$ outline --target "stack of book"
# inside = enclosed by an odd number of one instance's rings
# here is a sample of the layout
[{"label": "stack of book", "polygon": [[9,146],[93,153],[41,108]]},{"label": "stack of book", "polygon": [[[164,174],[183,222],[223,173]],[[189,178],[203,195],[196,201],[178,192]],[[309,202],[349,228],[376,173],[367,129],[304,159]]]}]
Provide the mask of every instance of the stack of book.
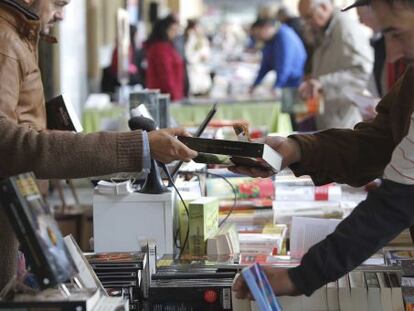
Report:
[{"label": "stack of book", "polygon": [[[262,179],[257,179],[246,177],[240,177],[229,174],[226,180],[218,178],[209,178],[206,182],[206,191],[208,196],[218,197],[220,200],[220,223],[230,214],[226,221],[228,223],[233,223],[237,225],[239,232],[246,231],[257,230],[259,225],[262,229],[267,224],[273,224],[273,216],[272,203],[274,196],[274,187],[272,179],[268,178]],[[228,182],[234,187],[234,192],[228,183]],[[234,196],[238,197],[235,202]]]},{"label": "stack of book", "polygon": [[86,256],[89,262],[108,294],[111,296],[117,297],[121,296],[128,299],[129,301],[130,310],[138,310],[140,302],[142,301],[141,286],[143,269],[146,258],[146,254],[141,252],[119,252],[115,253],[102,253],[90,254]]},{"label": "stack of book", "polygon": [[274,216],[274,223],[290,224],[293,216],[328,218],[337,218],[341,219],[343,215],[343,211],[341,207],[342,193],[342,189],[340,185],[334,183],[322,186],[315,186],[310,177],[306,176],[298,178],[292,174],[286,173],[283,175],[277,176],[275,182],[275,190],[273,206]]},{"label": "stack of book", "polygon": [[287,231],[287,226],[280,224],[278,225],[266,225],[261,232],[255,233],[239,233],[240,248],[240,252],[246,254],[261,254],[270,255],[285,254],[285,243]]},{"label": "stack of book", "polygon": [[[175,311],[208,310],[215,311],[232,310],[231,289],[236,270],[229,269],[223,270],[216,267],[212,264],[206,264],[194,265],[190,263],[185,264],[185,259],[180,264],[172,260],[167,263],[168,259],[165,258],[161,260],[163,264],[158,266],[157,272],[152,275],[152,279],[149,291],[149,297],[148,302],[150,310],[169,311]],[[187,262],[192,262],[190,258]]]},{"label": "stack of book", "polygon": [[[220,198],[220,221],[226,219],[226,223],[236,225],[239,234],[240,248],[240,253],[251,254],[259,254],[272,255],[285,253],[286,225],[282,224],[274,225],[274,213],[272,207],[275,192],[274,183],[271,178],[255,179],[247,177],[231,176],[231,174],[226,181],[218,178],[213,178],[206,181],[207,195],[215,196]],[[228,183],[233,184],[233,190]],[[235,195],[237,199],[234,199]]]},{"label": "stack of book", "polygon": [[[285,296],[277,297],[282,310],[286,311],[317,310],[319,311],[338,310],[350,311],[361,310],[403,311],[408,309],[404,309],[403,295],[403,291],[401,287],[400,275],[401,271],[384,267],[385,268],[360,268],[344,276],[337,281],[330,283],[314,292],[310,297],[302,296],[293,297]],[[255,302],[234,300],[234,307],[239,311],[260,310]]]}]

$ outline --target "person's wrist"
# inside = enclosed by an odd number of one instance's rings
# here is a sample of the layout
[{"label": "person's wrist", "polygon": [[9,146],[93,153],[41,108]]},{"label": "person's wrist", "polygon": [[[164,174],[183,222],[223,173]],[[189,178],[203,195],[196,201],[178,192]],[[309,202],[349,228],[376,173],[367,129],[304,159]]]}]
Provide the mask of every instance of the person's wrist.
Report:
[{"label": "person's wrist", "polygon": [[269,280],[274,291],[277,296],[282,295],[295,296],[300,294],[292,280],[289,275],[288,270],[289,269],[281,268],[269,268],[268,272],[269,274]]},{"label": "person's wrist", "polygon": [[301,294],[298,290],[290,277],[287,269],[286,269],[284,274],[286,287],[286,294],[293,296],[299,295]]},{"label": "person's wrist", "polygon": [[301,161],[301,150],[299,145],[296,140],[295,140],[291,138],[287,138],[286,142],[287,146],[287,158],[286,156],[287,163],[285,163],[285,166],[289,166],[290,165]]}]

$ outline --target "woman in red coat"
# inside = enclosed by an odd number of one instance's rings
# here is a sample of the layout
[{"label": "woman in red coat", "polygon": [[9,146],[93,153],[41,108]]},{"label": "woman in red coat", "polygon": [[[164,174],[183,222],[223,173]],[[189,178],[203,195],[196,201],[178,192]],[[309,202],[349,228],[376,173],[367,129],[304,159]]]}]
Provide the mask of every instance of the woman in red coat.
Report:
[{"label": "woman in red coat", "polygon": [[184,96],[184,62],[172,43],[177,34],[179,26],[178,21],[172,16],[170,15],[165,18],[158,20],[154,25],[152,33],[146,43],[147,70],[146,73],[146,87],[152,89],[160,89],[162,93],[167,93],[171,95],[172,102],[173,101],[181,100]]}]

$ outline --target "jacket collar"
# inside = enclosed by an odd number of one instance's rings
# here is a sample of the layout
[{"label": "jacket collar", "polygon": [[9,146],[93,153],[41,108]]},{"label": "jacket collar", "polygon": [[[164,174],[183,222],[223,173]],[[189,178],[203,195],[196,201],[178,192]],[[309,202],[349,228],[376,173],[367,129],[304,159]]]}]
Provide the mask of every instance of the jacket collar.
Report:
[{"label": "jacket collar", "polygon": [[35,42],[38,40],[40,31],[40,24],[39,19],[36,14],[29,11],[29,9],[11,0],[0,0],[0,18],[5,20],[16,29],[20,36],[29,40],[30,41]]},{"label": "jacket collar", "polygon": [[330,20],[328,24],[325,29],[317,34],[316,39],[316,46],[320,46],[319,47],[327,45],[329,41],[333,31],[338,21],[339,15],[338,17],[339,11],[335,9]]},{"label": "jacket collar", "polygon": [[324,32],[324,36],[330,36],[334,28],[338,21],[338,16],[340,13],[336,8],[333,12],[331,19],[327,27]]}]

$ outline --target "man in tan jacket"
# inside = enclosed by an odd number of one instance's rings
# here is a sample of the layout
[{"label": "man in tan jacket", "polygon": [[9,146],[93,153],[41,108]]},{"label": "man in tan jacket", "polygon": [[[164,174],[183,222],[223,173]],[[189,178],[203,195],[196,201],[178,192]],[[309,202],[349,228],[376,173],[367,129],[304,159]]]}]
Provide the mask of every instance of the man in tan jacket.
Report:
[{"label": "man in tan jacket", "polygon": [[348,14],[340,13],[334,6],[331,0],[300,0],[299,5],[299,11],[306,24],[316,36],[314,50],[311,61],[311,77],[301,85],[299,90],[303,98],[308,99],[316,96],[321,92],[325,103],[324,112],[316,117],[317,129],[321,130],[329,128],[351,128],[363,119],[358,109],[345,94],[343,90],[351,90],[360,92],[367,87],[373,64],[373,53],[369,43],[369,39],[358,22],[353,21]]},{"label": "man in tan jacket", "polygon": [[[150,156],[165,163],[175,160],[189,160],[197,154],[178,141],[174,136],[187,134],[183,129],[169,129],[151,132],[135,131],[124,133],[100,133],[84,135],[55,131],[47,131],[46,124],[43,88],[38,65],[38,44],[40,37],[47,37],[51,27],[58,21],[63,19],[63,9],[71,0],[0,0],[0,138],[0,178],[32,170],[38,178],[76,178],[120,172],[135,172],[149,167]],[[17,249],[17,241],[0,206],[0,290],[16,271]]]}]

